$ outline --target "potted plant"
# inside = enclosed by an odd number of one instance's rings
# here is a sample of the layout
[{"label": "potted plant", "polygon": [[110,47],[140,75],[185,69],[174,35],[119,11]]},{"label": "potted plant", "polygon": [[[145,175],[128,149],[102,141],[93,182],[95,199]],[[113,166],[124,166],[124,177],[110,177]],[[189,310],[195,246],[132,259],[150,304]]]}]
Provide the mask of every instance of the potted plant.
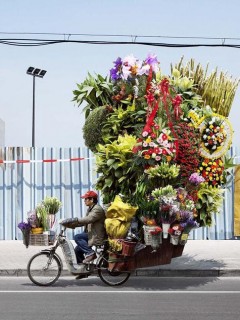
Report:
[{"label": "potted plant", "polygon": [[27,214],[28,218],[28,221],[31,227],[31,233],[34,234],[41,234],[43,233],[43,229],[42,225],[41,220],[38,216],[36,211],[35,209],[31,211],[30,210]]},{"label": "potted plant", "polygon": [[58,211],[59,211],[62,206],[61,200],[60,202],[56,197],[47,197],[42,201],[41,205],[46,209],[49,223],[49,226],[51,229],[55,222],[55,216]]},{"label": "potted plant", "polygon": [[38,218],[40,228],[42,228],[42,231],[47,231],[49,229],[48,216],[48,212],[45,206],[41,204],[37,206],[35,210],[36,210],[37,220]]}]

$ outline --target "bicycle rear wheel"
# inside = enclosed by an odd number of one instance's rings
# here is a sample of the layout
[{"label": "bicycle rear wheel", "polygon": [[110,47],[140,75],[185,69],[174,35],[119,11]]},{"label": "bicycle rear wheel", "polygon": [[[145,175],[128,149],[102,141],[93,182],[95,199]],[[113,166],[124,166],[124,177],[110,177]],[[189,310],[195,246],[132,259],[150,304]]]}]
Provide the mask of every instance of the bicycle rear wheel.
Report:
[{"label": "bicycle rear wheel", "polygon": [[121,271],[109,271],[108,268],[108,262],[106,258],[105,257],[101,257],[98,264],[98,274],[101,280],[106,284],[110,286],[118,286],[124,284],[129,278],[131,274],[130,272],[126,271],[127,272]]},{"label": "bicycle rear wheel", "polygon": [[27,273],[30,280],[35,284],[41,286],[48,286],[54,284],[58,279],[61,273],[62,268],[59,259],[47,252],[42,252],[35,254],[29,261],[27,267]]}]

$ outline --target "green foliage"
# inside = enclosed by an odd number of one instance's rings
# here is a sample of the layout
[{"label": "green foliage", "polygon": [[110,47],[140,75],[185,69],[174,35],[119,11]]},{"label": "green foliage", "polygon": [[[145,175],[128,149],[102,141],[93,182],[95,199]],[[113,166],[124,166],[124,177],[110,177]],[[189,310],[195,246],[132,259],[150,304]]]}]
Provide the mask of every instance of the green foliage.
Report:
[{"label": "green foliage", "polygon": [[206,183],[202,183],[200,184],[200,188],[198,191],[198,199],[196,205],[199,215],[199,219],[200,225],[209,226],[211,226],[212,222],[212,215],[216,213],[219,213],[219,211],[222,205],[223,197],[223,189],[218,188],[211,186]]},{"label": "green foliage", "polygon": [[154,182],[155,187],[159,186],[163,186],[169,184],[169,183],[173,184],[175,179],[179,176],[180,166],[175,164],[171,164],[167,162],[162,162],[158,165],[156,165],[145,170],[145,172],[148,176],[148,178]]},{"label": "green foliage", "polygon": [[81,84],[77,84],[78,90],[74,90],[73,93],[74,96],[73,101],[76,101],[79,107],[84,101],[88,104],[84,107],[83,112],[85,112],[85,118],[87,118],[92,110],[101,106],[111,105],[112,101],[111,99],[112,93],[112,89],[113,85],[109,79],[109,77],[103,77],[98,74],[94,77],[89,72],[87,78]]},{"label": "green foliage", "polygon": [[97,145],[103,143],[102,134],[102,128],[107,116],[108,112],[106,108],[107,107],[102,106],[97,108],[92,111],[86,120],[84,125],[83,128],[83,137],[85,141],[85,145],[93,152],[97,152]]},{"label": "green foliage", "polygon": [[[171,66],[172,73],[176,73],[176,69],[179,73],[179,76],[182,80],[183,78],[187,79],[193,83],[192,90],[201,96],[203,101],[205,105],[209,105],[215,108],[215,112],[227,117],[229,115],[231,108],[235,95],[239,82],[239,80],[228,76],[227,73],[220,72],[219,75],[217,68],[208,76],[208,64],[205,70],[203,68],[199,63],[196,67],[194,59],[191,59],[184,67],[183,62],[183,57],[179,63],[174,66],[176,67]],[[185,85],[190,85],[186,81]]]},{"label": "green foliage", "polygon": [[49,226],[48,217],[48,211],[46,207],[42,204],[39,205],[35,208],[37,209],[35,209],[39,224],[39,227],[42,227],[45,231],[47,230]]},{"label": "green foliage", "polygon": [[224,165],[223,180],[223,184],[228,188],[230,184],[233,181],[234,177],[234,171],[233,169],[239,166],[238,164],[234,164],[234,157],[230,157],[227,155],[225,155],[224,158]]},{"label": "green foliage", "polygon": [[97,171],[101,174],[97,181],[96,188],[102,191],[103,195],[106,194],[108,198],[112,202],[116,194],[122,194],[130,202],[132,191],[135,190],[136,180],[137,176],[136,171],[132,165],[132,160],[133,156],[132,149],[136,142],[136,138],[132,136],[128,135],[120,136],[119,135],[118,139],[109,144],[101,145],[100,143],[97,147],[98,152],[96,153]]},{"label": "green foliage", "polygon": [[48,213],[48,214],[52,214],[54,215],[59,211],[62,206],[62,203],[55,197],[46,197],[42,202],[42,204],[46,209]]},{"label": "green foliage", "polygon": [[152,192],[152,196],[156,199],[159,199],[161,197],[176,197],[177,193],[175,189],[173,189],[172,185],[167,185],[167,186],[159,188],[155,188]]},{"label": "green foliage", "polygon": [[113,108],[113,111],[106,120],[102,127],[102,138],[106,144],[117,139],[119,135],[127,133],[128,134],[136,134],[136,131],[143,127],[144,119],[146,114],[146,110],[136,110],[135,104],[130,105],[126,106],[121,105],[117,108]]}]

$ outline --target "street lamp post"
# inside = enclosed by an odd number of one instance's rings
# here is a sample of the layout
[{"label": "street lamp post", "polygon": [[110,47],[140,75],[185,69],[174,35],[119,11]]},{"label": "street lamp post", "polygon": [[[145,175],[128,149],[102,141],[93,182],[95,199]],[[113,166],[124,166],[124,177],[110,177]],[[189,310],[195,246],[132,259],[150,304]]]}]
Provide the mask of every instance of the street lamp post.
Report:
[{"label": "street lamp post", "polygon": [[38,68],[30,67],[29,66],[26,73],[29,75],[33,76],[33,101],[32,118],[32,147],[35,147],[35,77],[43,78],[47,71],[46,70],[42,70]]}]

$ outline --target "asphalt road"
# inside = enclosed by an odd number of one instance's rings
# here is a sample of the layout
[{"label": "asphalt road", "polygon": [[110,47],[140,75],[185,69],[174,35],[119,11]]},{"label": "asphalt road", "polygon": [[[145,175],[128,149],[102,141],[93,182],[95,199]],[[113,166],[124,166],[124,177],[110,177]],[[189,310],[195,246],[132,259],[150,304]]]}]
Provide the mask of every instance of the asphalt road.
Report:
[{"label": "asphalt road", "polygon": [[239,319],[240,281],[239,277],[213,278],[167,278],[133,277],[122,287],[113,288],[103,284],[100,279],[93,277],[78,281],[71,277],[61,278],[53,287],[38,287],[34,285],[26,277],[0,277],[0,318],[4,320],[34,320],[53,320],[60,319],[75,320],[79,319],[90,320],[116,320],[123,319],[154,320],[158,319],[165,320],[207,320],[234,320]]}]

